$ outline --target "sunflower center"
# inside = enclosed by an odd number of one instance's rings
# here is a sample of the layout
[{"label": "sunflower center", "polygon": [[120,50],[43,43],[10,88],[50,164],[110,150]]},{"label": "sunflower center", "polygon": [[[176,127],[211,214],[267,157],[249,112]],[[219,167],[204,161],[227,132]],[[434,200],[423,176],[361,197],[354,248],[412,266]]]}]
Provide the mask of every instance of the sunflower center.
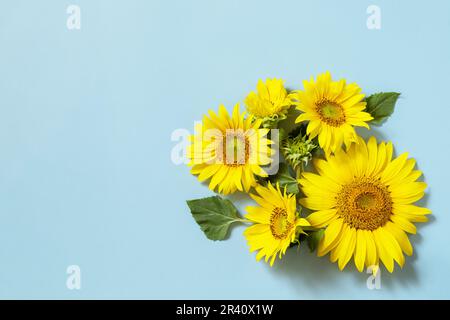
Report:
[{"label": "sunflower center", "polygon": [[288,221],[288,217],[286,209],[278,207],[275,207],[272,212],[271,218],[270,221],[270,227],[272,235],[277,239],[285,239],[287,236],[290,230],[292,229],[293,225],[292,223]]},{"label": "sunflower center", "polygon": [[355,199],[355,203],[356,207],[362,210],[370,210],[376,207],[377,203],[376,194],[372,193],[364,193],[362,194],[361,194]]},{"label": "sunflower center", "polygon": [[340,192],[337,197],[337,207],[339,215],[343,218],[345,223],[357,229],[370,230],[374,230],[383,225],[388,221],[392,213],[392,200],[389,192],[386,186],[382,184],[377,180],[363,178],[352,182],[342,187]]},{"label": "sunflower center", "polygon": [[333,101],[327,100],[322,100],[316,104],[316,109],[321,118],[321,120],[332,126],[336,127],[342,125],[345,121],[345,115],[343,107],[339,104]]},{"label": "sunflower center", "polygon": [[228,166],[234,167],[241,166],[247,163],[249,158],[250,150],[250,144],[248,139],[243,132],[237,131],[239,132],[228,132],[224,135],[223,144],[223,159],[224,163]]}]

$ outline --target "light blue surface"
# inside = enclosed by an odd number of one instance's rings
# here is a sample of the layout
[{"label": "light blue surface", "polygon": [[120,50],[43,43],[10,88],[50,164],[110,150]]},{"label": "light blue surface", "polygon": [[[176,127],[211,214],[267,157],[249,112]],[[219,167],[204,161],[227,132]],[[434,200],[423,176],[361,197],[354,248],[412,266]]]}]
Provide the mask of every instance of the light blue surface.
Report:
[{"label": "light blue surface", "polygon": [[[18,1],[0,1],[0,298],[268,298],[297,299],[340,298],[368,299],[450,298],[450,241],[448,204],[450,113],[448,94],[450,82],[450,1],[269,1],[253,0],[199,1],[128,0]],[[210,195],[210,191],[189,174],[188,167],[173,165],[169,153],[175,144],[169,139],[173,129],[191,127],[209,109],[223,103],[229,107],[243,98],[260,77],[283,77],[290,88],[299,88],[301,80],[329,69],[335,78],[344,77],[361,85],[366,93],[381,91],[400,91],[402,96],[395,114],[382,128],[382,136],[393,141],[398,152],[408,151],[416,158],[429,186],[426,204],[435,213],[432,222],[419,228],[419,234],[411,237],[416,251],[403,270],[390,275],[382,273],[382,289],[371,291],[366,288],[367,275],[357,273],[353,266],[342,273],[326,258],[316,258],[304,249],[298,255],[294,250],[272,269],[249,254],[240,226],[234,229],[228,241],[215,243],[206,240],[189,213],[185,200]],[[82,287],[79,291],[66,289],[66,267],[74,264],[82,268]],[[69,31],[66,27],[66,8],[70,3],[81,6],[81,30]],[[382,14],[382,30],[368,30],[366,9],[371,3],[380,6]]]}]

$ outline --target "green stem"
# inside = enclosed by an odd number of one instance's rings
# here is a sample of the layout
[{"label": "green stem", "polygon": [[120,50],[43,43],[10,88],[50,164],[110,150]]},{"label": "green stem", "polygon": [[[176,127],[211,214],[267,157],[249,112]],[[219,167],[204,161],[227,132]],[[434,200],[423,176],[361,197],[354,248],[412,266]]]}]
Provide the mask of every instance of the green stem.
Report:
[{"label": "green stem", "polygon": [[295,170],[297,180],[298,179],[300,179],[303,171],[304,171],[303,164],[302,162],[301,164],[297,166]]},{"label": "green stem", "polygon": [[253,223],[249,220],[244,218],[237,218],[236,220],[235,218],[233,222],[239,222],[248,224],[249,223]]}]

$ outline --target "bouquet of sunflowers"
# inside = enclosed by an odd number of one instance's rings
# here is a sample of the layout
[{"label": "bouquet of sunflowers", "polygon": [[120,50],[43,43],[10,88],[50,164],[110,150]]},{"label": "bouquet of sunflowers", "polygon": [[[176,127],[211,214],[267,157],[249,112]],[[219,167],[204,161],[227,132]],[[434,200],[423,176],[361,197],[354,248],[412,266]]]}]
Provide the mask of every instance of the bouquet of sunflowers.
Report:
[{"label": "bouquet of sunflowers", "polygon": [[381,125],[393,112],[399,93],[391,92],[378,93],[366,97],[358,85],[345,80],[333,81],[329,72],[303,82],[303,90],[287,91],[282,79],[269,79],[258,82],[256,92],[250,92],[245,100],[247,112],[241,112],[237,103],[230,114],[222,104],[217,112],[210,111],[196,127],[187,152],[192,174],[197,175],[200,182],[207,181],[209,188],[223,195],[239,192],[248,193],[256,205],[248,206],[242,217],[231,201],[218,195],[206,198],[187,201],[193,217],[207,237],[212,240],[225,240],[232,223],[243,223],[248,225],[244,233],[251,252],[257,251],[256,260],[263,259],[272,266],[277,258],[281,259],[288,248],[304,243],[319,256],[330,255],[331,262],[337,262],[340,271],[353,259],[358,271],[379,266],[381,261],[389,272],[394,271],[394,261],[401,267],[405,264],[404,254],[412,255],[413,249],[407,234],[416,234],[415,222],[426,222],[431,210],[413,204],[424,196],[426,184],[418,180],[423,173],[415,168],[416,162],[405,153],[395,157],[392,142],[377,141],[373,136],[366,140],[359,136],[355,128],[362,127],[369,129],[371,125]]}]

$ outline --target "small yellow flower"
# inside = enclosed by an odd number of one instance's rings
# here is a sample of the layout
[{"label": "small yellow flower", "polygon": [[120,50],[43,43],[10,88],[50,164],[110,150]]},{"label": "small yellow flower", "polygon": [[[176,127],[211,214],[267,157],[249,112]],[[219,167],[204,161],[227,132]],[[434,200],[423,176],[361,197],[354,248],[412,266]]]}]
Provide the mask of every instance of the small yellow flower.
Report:
[{"label": "small yellow flower", "polygon": [[186,152],[190,158],[191,173],[198,176],[200,182],[210,179],[209,188],[214,191],[217,187],[219,193],[226,194],[232,193],[238,190],[248,192],[251,187],[257,184],[255,176],[267,177],[267,173],[260,167],[271,163],[270,152],[271,141],[267,139],[268,129],[260,129],[261,120],[254,121],[252,116],[245,118],[245,113],[240,113],[238,104],[236,104],[231,117],[223,105],[219,106],[219,113],[209,110],[209,116],[205,115],[201,124],[196,126],[196,134],[190,138],[192,143]]},{"label": "small yellow flower", "polygon": [[282,193],[278,184],[275,189],[269,182],[267,187],[263,187],[259,185],[255,188],[257,193],[250,195],[260,206],[250,206],[245,209],[248,213],[245,217],[256,224],[247,228],[244,233],[250,247],[250,252],[259,250],[255,258],[259,261],[264,255],[266,260],[272,266],[277,255],[281,258],[291,243],[294,242],[298,231],[304,226],[309,226],[310,224],[307,220],[298,216],[296,208],[296,197],[292,194],[286,194],[286,187]]},{"label": "small yellow flower", "polygon": [[326,154],[335,153],[340,150],[344,143],[348,149],[352,143],[357,141],[357,135],[353,126],[361,126],[369,129],[367,122],[373,119],[369,113],[363,111],[366,107],[366,102],[363,101],[365,95],[361,93],[361,88],[356,84],[346,84],[346,80],[332,81],[330,72],[318,75],[316,82],[312,77],[310,81],[304,81],[304,91],[296,91],[290,95],[296,101],[297,109],[303,113],[296,119],[296,123],[308,121],[307,132],[311,140],[318,135],[319,146],[323,148]]},{"label": "small yellow flower", "polygon": [[316,211],[307,217],[312,226],[318,228],[326,228],[318,247],[318,255],[322,256],[331,252],[330,258],[332,262],[338,262],[339,270],[343,269],[353,256],[357,270],[362,271],[364,267],[378,266],[380,259],[390,273],[394,271],[394,260],[401,268],[405,261],[403,253],[412,256],[413,249],[406,233],[416,234],[416,226],[411,222],[426,222],[430,210],[413,204],[424,196],[425,183],[416,181],[421,175],[421,171],[415,170],[415,159],[408,159],[407,152],[392,160],[393,148],[391,143],[377,143],[375,138],[371,137],[367,144],[360,137],[357,144],[353,144],[348,151],[329,156],[327,160],[316,159],[314,164],[319,174],[304,173],[299,182],[306,197],[299,201],[303,206]]},{"label": "small yellow flower", "polygon": [[252,91],[248,95],[245,100],[248,112],[258,118],[265,120],[272,120],[272,121],[284,119],[289,108],[293,104],[284,86],[284,81],[280,79],[268,79],[264,82],[260,79],[257,85],[257,92]]}]

